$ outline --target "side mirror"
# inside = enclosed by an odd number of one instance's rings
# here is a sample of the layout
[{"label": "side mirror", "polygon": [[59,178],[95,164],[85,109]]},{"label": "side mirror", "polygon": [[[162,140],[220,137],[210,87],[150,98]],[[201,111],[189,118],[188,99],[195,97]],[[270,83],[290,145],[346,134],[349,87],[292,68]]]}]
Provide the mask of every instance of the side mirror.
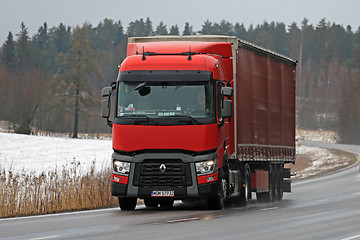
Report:
[{"label": "side mirror", "polygon": [[109,100],[107,99],[106,99],[102,101],[101,114],[103,119],[104,118],[109,118],[110,116]]},{"label": "side mirror", "polygon": [[221,110],[221,114],[223,118],[231,118],[233,113],[232,112],[232,100],[228,99],[223,99],[222,104]]},{"label": "side mirror", "polygon": [[231,98],[233,94],[233,88],[229,87],[222,87],[221,89],[221,93],[223,96],[227,96],[227,97]]},{"label": "side mirror", "polygon": [[233,96],[233,88],[231,87],[225,87],[225,86],[221,88],[221,94],[225,97],[227,97],[230,99],[226,99],[224,98],[222,101],[222,106],[221,113],[223,118],[231,118],[233,113],[232,110],[232,101],[230,98]]},{"label": "side mirror", "polygon": [[102,118],[106,118],[107,120],[107,125],[111,127],[112,127],[112,122],[113,121],[109,120],[110,114],[111,98],[111,94],[114,87],[114,84],[111,85],[113,86],[105,87],[103,88],[102,92],[102,96],[107,98],[102,101],[101,112],[101,114]]},{"label": "side mirror", "polygon": [[104,87],[102,91],[102,95],[103,97],[107,97],[110,96],[112,89],[112,87]]}]

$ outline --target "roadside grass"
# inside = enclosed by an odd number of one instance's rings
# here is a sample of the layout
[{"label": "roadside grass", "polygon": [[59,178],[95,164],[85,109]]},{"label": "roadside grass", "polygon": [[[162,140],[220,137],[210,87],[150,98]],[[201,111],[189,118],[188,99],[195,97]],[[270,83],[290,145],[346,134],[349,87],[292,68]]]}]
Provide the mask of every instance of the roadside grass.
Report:
[{"label": "roadside grass", "polygon": [[56,169],[48,172],[43,172],[37,175],[22,170],[20,173],[16,173],[11,170],[6,172],[0,165],[0,218],[9,217],[54,213],[59,212],[111,207],[117,205],[117,199],[111,196],[110,183],[110,169],[104,169],[100,171],[95,171],[94,161],[88,173],[82,174],[80,163],[72,163],[70,167],[64,167],[60,172]]},{"label": "roadside grass", "polygon": [[[60,170],[56,169],[36,175],[34,173],[23,170],[20,172],[6,171],[0,167],[0,218],[52,213],[110,207],[118,206],[117,198],[111,197],[110,182],[110,169],[103,169],[99,171],[95,171],[95,163],[93,162],[88,172],[84,174],[79,163],[74,162],[69,166],[65,166]],[[337,161],[318,166],[319,171],[306,176],[309,177],[321,175],[341,169],[356,163],[358,159],[354,154],[332,149],[330,151],[336,158]],[[313,166],[314,159],[304,154],[296,155],[296,164],[287,166],[291,168],[291,172],[295,172],[302,173]],[[300,174],[293,179],[306,178]]]}]

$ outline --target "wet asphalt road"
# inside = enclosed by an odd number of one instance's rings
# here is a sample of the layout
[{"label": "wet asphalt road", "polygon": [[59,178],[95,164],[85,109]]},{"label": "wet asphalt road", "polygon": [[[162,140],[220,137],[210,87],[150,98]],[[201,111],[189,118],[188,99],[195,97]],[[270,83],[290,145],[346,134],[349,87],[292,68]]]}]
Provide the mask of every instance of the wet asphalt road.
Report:
[{"label": "wet asphalt road", "polygon": [[[308,180],[293,182],[292,194],[285,194],[282,202],[260,203],[253,199],[246,208],[230,208],[220,211],[213,211],[207,210],[205,204],[193,205],[186,205],[177,201],[171,210],[148,209],[141,205],[132,212],[121,211],[117,208],[89,211],[4,219],[0,219],[0,239],[156,239],[340,239],[345,240],[360,239],[360,179],[359,166],[354,166],[345,170],[325,176]],[[360,153],[360,146],[337,145],[302,142],[304,144],[335,148]]]}]

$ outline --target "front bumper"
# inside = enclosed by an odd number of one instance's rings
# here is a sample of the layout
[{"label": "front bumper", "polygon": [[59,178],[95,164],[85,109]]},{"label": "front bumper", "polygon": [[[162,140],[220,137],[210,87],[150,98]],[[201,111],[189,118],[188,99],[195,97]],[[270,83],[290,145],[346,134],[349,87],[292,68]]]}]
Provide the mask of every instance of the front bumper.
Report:
[{"label": "front bumper", "polygon": [[[174,199],[196,198],[201,197],[212,197],[217,194],[218,188],[217,173],[198,178],[195,169],[195,162],[216,158],[216,153],[197,156],[193,156],[180,153],[150,153],[140,154],[132,157],[121,155],[117,153],[113,153],[112,158],[123,161],[131,162],[130,173],[126,182],[121,176],[119,181],[114,181],[114,177],[112,177],[111,190],[112,195],[118,197],[135,197],[142,198],[151,197],[151,191],[174,191]],[[181,159],[182,162],[189,167],[185,186],[139,186],[139,177],[138,168],[140,164],[149,159],[152,161],[156,160],[163,161],[171,159]]]},{"label": "front bumper", "polygon": [[155,188],[147,187],[148,188],[143,187],[139,187],[138,190],[138,194],[134,195],[135,194],[127,194],[128,185],[119,183],[111,182],[111,190],[112,196],[119,197],[136,197],[140,198],[151,197],[151,192],[160,190],[165,191],[173,190],[174,192],[174,198],[177,199],[182,199],[190,197],[211,197],[215,196],[218,191],[218,182],[216,181],[211,183],[203,184],[197,186],[197,192],[198,193],[189,195],[186,188],[163,187],[153,187]]}]

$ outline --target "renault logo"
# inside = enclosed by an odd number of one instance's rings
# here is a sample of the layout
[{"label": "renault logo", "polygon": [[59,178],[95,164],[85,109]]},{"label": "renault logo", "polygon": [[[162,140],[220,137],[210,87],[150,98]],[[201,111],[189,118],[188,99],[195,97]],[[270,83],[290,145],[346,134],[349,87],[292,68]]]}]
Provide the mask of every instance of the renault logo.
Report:
[{"label": "renault logo", "polygon": [[164,173],[166,169],[166,168],[165,164],[161,164],[159,168],[162,173]]}]

